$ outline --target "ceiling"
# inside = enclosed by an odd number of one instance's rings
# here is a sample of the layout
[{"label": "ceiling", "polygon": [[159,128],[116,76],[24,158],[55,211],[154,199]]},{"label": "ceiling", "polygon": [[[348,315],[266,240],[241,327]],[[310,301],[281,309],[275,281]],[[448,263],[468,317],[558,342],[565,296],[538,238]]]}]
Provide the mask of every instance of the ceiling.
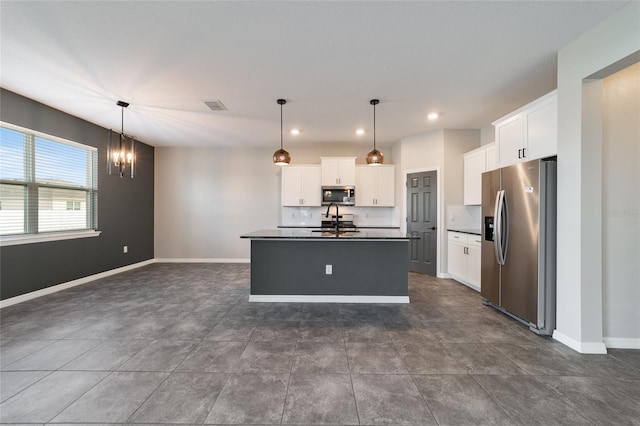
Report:
[{"label": "ceiling", "polygon": [[[1,85],[5,88],[104,127],[121,130],[121,111],[115,101],[124,100],[131,104],[124,113],[124,131],[153,146],[279,147],[280,139],[280,97],[288,101],[283,108],[285,133],[292,128],[302,129],[299,136],[284,133],[285,147],[324,143],[371,145],[373,129],[373,109],[368,100],[379,97],[380,103],[376,108],[376,139],[381,146],[405,137],[438,129],[480,128],[556,87],[556,52],[629,1],[580,1],[442,2],[208,1],[80,1],[12,2],[1,1]],[[212,112],[203,102],[220,100],[229,111]],[[435,111],[442,115],[437,121],[426,120],[426,114]],[[365,128],[366,134],[357,137],[355,128]]]}]

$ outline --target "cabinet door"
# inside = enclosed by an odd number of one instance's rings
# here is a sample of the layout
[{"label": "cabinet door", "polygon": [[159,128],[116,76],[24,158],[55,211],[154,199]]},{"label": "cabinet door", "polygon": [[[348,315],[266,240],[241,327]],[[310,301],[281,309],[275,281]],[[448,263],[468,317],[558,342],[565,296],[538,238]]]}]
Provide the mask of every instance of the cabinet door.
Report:
[{"label": "cabinet door", "polygon": [[467,261],[467,279],[470,284],[480,289],[481,283],[481,240],[480,236],[474,236],[469,237]]},{"label": "cabinet door", "polygon": [[498,168],[497,151],[495,142],[486,146],[486,156],[485,171],[489,171],[494,170]]},{"label": "cabinet door", "polygon": [[339,173],[339,185],[350,186],[355,186],[355,158],[346,158],[344,159],[339,159],[338,163]]},{"label": "cabinet door", "polygon": [[526,145],[525,158],[529,160],[555,155],[557,154],[557,97],[554,96],[537,105],[530,111],[524,112],[524,116],[526,133]]},{"label": "cabinet door", "polygon": [[321,172],[320,167],[315,167],[306,167],[302,168],[302,192],[301,190],[302,205],[307,206],[321,206]]},{"label": "cabinet door", "polygon": [[496,126],[496,141],[498,149],[498,156],[499,166],[502,167],[522,162],[523,158],[518,158],[524,145],[524,132],[522,114],[519,114],[497,125]]},{"label": "cabinet door", "polygon": [[486,152],[484,148],[464,155],[464,205],[480,205],[482,202],[482,174],[485,170],[486,162]]},{"label": "cabinet door", "polygon": [[373,169],[374,169],[375,187],[376,192],[375,197],[375,206],[382,207],[395,207],[395,166],[374,166]]},{"label": "cabinet door", "polygon": [[337,158],[324,158],[321,160],[322,176],[322,186],[332,186],[339,185],[340,175],[340,160]]},{"label": "cabinet door", "polygon": [[448,246],[448,272],[452,277],[466,280],[467,270],[467,256],[465,252],[467,245],[465,236],[457,233],[449,233]]},{"label": "cabinet door", "polygon": [[368,166],[360,166],[356,168],[355,201],[355,205],[358,207],[369,207],[374,206],[375,194],[375,168]]},{"label": "cabinet door", "polygon": [[287,166],[282,168],[281,175],[281,206],[297,206],[301,205],[302,195],[303,192],[302,187],[302,168],[293,166]]}]

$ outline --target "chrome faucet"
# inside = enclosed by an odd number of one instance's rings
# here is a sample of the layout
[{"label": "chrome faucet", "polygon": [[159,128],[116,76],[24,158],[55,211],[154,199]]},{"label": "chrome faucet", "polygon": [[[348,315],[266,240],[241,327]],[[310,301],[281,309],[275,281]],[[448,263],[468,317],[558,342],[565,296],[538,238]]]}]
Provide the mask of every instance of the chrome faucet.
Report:
[{"label": "chrome faucet", "polygon": [[336,234],[339,233],[339,217],[340,219],[339,213],[339,209],[338,205],[332,202],[328,205],[327,210],[325,216],[327,219],[329,216],[329,212],[330,208],[332,205],[335,206],[336,210],[336,215],[335,230]]}]

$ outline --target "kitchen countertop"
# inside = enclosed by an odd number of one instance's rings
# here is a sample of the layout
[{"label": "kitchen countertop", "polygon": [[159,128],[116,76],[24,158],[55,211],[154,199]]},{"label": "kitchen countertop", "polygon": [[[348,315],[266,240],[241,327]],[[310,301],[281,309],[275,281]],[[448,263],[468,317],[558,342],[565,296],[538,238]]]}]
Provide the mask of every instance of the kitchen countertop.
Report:
[{"label": "kitchen countertop", "polygon": [[[280,225],[276,228],[281,229],[318,229],[322,228],[321,226],[303,225]],[[401,227],[385,226],[357,226],[356,229],[384,229],[399,230]]]},{"label": "kitchen countertop", "polygon": [[457,232],[475,235],[481,236],[481,231],[480,229],[460,228],[448,228],[447,231]]},{"label": "kitchen countertop", "polygon": [[294,239],[333,240],[339,239],[342,240],[409,240],[415,238],[408,235],[397,230],[387,229],[368,229],[364,230],[361,228],[356,232],[347,232],[336,235],[332,233],[324,232],[313,232],[313,229],[271,229],[254,231],[241,236],[241,238],[256,239]]}]

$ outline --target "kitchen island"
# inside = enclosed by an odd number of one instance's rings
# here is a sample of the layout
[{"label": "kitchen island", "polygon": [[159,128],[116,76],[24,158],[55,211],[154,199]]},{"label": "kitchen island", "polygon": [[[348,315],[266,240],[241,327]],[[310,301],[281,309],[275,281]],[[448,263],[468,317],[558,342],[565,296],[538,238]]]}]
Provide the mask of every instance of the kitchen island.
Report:
[{"label": "kitchen island", "polygon": [[336,233],[307,229],[279,229],[255,231],[240,237],[251,239],[251,281],[250,302],[298,302],[361,303],[409,303],[408,288],[408,253],[410,237],[396,230],[371,229]]}]

